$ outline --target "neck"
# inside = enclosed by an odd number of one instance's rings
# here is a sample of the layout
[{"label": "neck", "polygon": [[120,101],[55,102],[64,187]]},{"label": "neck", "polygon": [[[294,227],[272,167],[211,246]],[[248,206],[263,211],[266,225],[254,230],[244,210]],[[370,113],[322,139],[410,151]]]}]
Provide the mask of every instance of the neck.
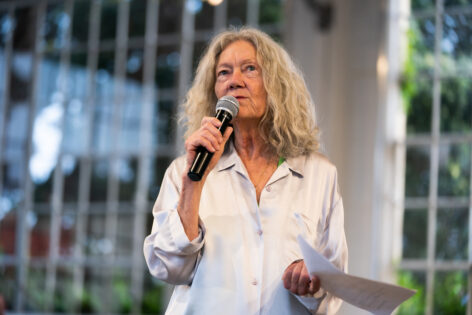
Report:
[{"label": "neck", "polygon": [[255,158],[260,158],[271,159],[272,155],[270,152],[270,148],[260,135],[260,132],[257,126],[240,126],[239,124],[234,126],[234,145],[236,150],[243,161],[247,160],[251,160]]}]

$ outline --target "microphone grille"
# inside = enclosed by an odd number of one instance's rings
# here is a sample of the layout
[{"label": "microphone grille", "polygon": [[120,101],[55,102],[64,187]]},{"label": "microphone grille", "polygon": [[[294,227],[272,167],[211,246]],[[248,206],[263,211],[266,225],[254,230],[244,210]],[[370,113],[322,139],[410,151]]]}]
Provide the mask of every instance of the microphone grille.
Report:
[{"label": "microphone grille", "polygon": [[221,97],[217,102],[216,107],[216,111],[220,110],[224,110],[229,112],[231,114],[233,118],[236,117],[239,111],[239,103],[235,97],[228,95]]}]

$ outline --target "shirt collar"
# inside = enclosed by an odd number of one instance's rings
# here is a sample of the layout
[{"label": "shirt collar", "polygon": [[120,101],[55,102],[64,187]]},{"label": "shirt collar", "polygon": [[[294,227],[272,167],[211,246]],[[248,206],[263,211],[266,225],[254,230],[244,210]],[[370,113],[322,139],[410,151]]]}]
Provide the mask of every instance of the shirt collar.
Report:
[{"label": "shirt collar", "polygon": [[287,164],[287,166],[292,172],[296,173],[302,177],[304,176],[304,171],[303,173],[306,157],[305,155],[301,155],[303,156],[299,156],[291,158],[287,158],[286,160],[281,166],[285,164]]},{"label": "shirt collar", "polygon": [[217,171],[221,171],[230,168],[234,166],[239,158],[233,144],[231,138],[225,147],[225,150],[221,157],[216,166]]}]

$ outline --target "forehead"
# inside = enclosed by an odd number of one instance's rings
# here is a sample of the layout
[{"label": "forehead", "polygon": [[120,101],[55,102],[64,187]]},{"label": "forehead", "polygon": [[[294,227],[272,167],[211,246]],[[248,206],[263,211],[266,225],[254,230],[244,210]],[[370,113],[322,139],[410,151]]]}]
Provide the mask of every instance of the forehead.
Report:
[{"label": "forehead", "polygon": [[253,44],[247,41],[243,40],[239,40],[230,44],[223,50],[219,56],[217,64],[225,62],[236,59],[251,59],[256,60],[256,50]]}]

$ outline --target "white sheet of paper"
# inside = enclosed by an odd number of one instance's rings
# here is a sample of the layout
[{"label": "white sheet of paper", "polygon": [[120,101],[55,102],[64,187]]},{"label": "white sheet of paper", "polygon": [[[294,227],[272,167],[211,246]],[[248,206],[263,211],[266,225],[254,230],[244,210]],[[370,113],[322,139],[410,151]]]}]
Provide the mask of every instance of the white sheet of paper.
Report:
[{"label": "white sheet of paper", "polygon": [[392,313],[396,307],[416,293],[415,291],[398,286],[371,280],[346,274],[338,269],[306,242],[304,238],[299,235],[297,238],[301,249],[306,266],[310,275],[316,275],[320,280],[322,288],[337,297],[353,305],[366,310],[377,315],[387,315]]}]

